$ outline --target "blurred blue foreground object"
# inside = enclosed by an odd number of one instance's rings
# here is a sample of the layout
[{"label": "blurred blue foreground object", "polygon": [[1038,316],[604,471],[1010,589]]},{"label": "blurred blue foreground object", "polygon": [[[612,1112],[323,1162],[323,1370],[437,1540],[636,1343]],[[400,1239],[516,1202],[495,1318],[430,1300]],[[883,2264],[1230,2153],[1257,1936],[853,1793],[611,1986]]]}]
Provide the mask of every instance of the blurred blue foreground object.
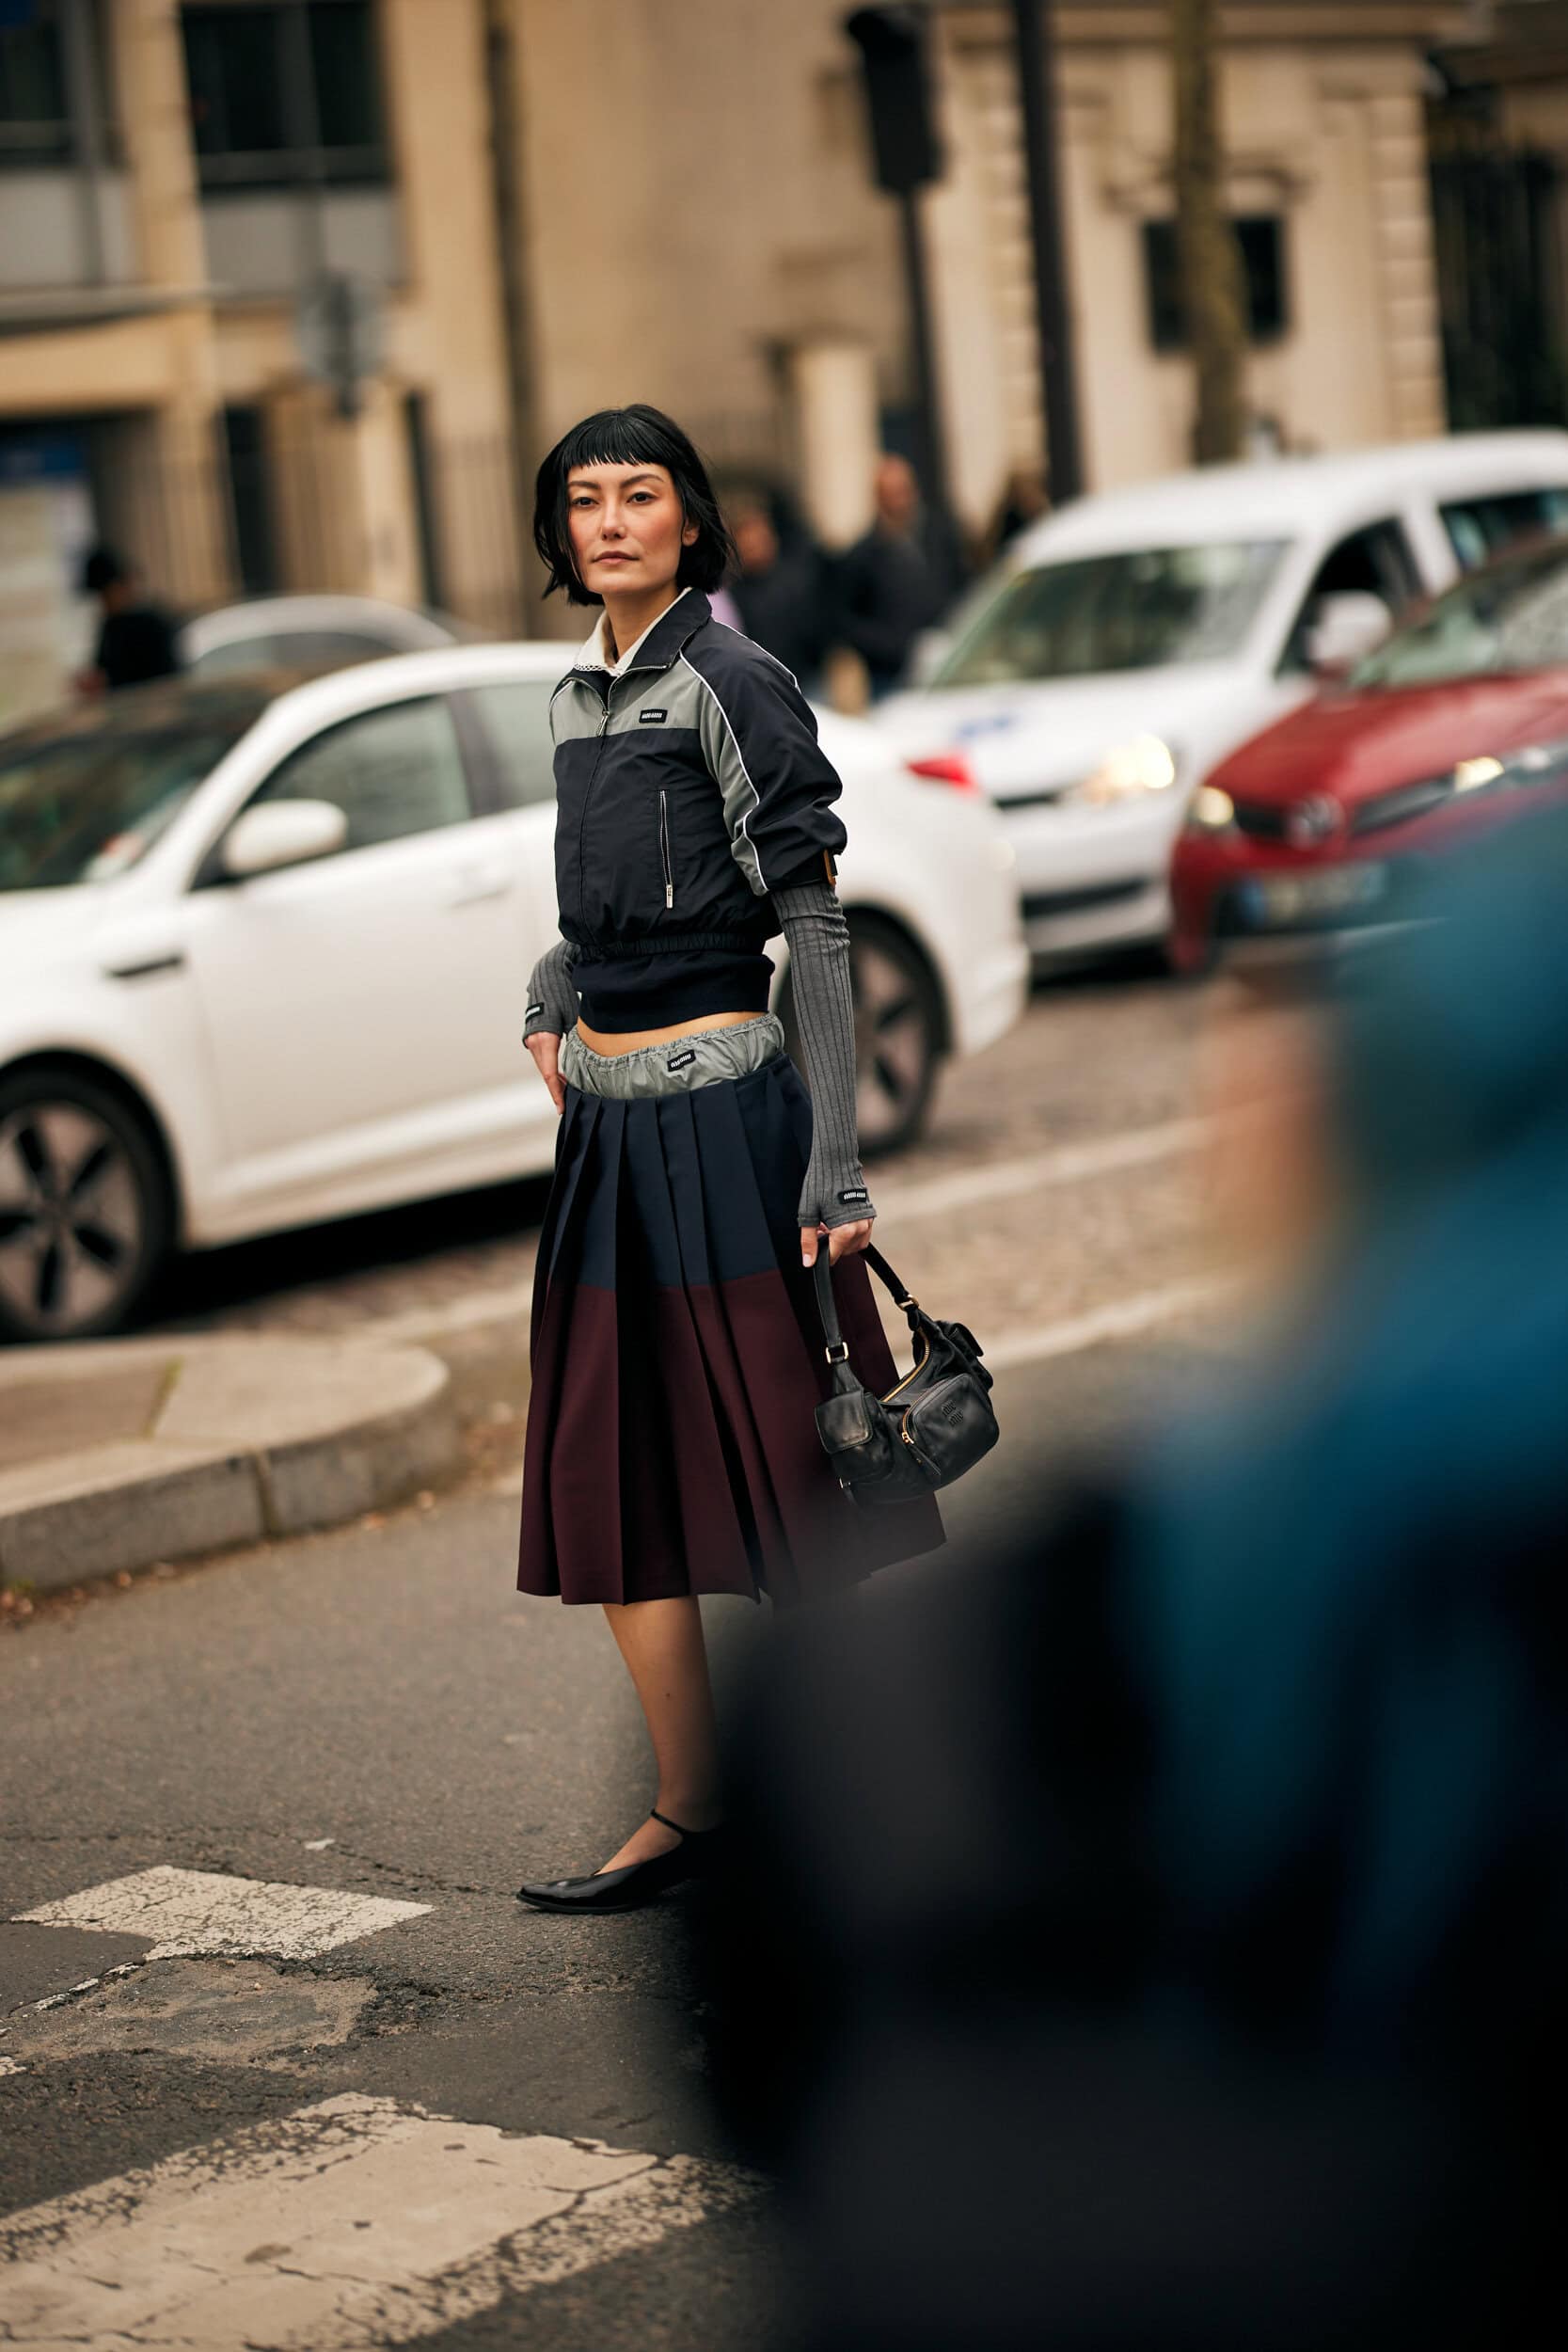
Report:
[{"label": "blurred blue foreground object", "polygon": [[1562,2341],[1560,2132],[1568,2059],[1568,813],[1506,834],[1432,900],[1433,921],[1381,946],[1334,1017],[1323,1121],[1338,1191],[1291,1335],[1097,1490],[1041,1505],[1037,1538],[991,1564],[908,1573],[856,1607],[788,1629],[736,1752],[743,1880],[717,1924],[721,2076],[732,2115],[787,2182],[804,2285],[790,2344],[816,2352],[1433,2352]]}]

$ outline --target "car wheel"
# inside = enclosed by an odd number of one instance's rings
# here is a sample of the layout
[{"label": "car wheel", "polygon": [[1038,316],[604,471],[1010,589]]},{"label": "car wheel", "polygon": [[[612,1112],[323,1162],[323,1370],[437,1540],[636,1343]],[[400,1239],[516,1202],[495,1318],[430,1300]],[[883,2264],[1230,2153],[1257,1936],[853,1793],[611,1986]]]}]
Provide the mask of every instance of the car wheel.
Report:
[{"label": "car wheel", "polygon": [[[848,913],[856,1053],[858,1129],[863,1158],[869,1159],[904,1148],[918,1136],[928,1109],[943,1049],[940,997],[930,968],[913,943],[895,926],[875,915]],[[790,1053],[804,1069],[792,993],[786,981],[781,1007]]]},{"label": "car wheel", "polygon": [[113,1089],[73,1071],[40,1068],[0,1080],[0,1339],[15,1342],[56,1342],[107,1335],[123,1327],[139,1305],[166,1253],[172,1223],[167,1181],[146,1124]]}]

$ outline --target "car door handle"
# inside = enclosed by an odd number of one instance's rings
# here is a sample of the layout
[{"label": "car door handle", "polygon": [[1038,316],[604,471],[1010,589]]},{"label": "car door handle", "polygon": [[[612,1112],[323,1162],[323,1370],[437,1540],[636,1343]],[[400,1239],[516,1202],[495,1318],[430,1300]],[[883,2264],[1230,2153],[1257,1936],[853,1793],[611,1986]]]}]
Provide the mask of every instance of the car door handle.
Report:
[{"label": "car door handle", "polygon": [[503,898],[513,890],[515,877],[509,869],[499,867],[471,867],[459,870],[447,903],[454,909]]}]

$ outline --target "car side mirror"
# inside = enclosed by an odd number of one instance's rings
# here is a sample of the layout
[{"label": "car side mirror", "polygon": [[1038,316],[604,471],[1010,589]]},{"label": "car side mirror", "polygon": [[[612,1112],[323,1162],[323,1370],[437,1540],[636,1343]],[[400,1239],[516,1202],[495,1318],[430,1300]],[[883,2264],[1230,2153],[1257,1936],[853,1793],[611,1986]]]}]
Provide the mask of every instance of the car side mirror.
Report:
[{"label": "car side mirror", "polygon": [[1370,592],[1329,592],[1319,598],[1305,638],[1307,665],[1318,677],[1334,677],[1371,652],[1390,632],[1394,616],[1383,597]]},{"label": "car side mirror", "polygon": [[224,878],[241,880],[333,854],[347,846],[348,827],[345,812],[332,803],[311,800],[282,800],[259,803],[245,810],[220,843],[217,864]]}]

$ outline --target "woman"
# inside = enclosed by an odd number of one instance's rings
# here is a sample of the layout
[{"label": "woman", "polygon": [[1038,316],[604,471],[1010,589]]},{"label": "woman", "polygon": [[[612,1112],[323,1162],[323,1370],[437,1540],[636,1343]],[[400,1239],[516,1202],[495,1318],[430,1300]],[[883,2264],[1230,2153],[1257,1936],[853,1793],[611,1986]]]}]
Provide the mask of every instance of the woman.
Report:
[{"label": "woman", "polygon": [[[718,1742],[697,1596],[729,1591],[789,1605],[833,1590],[943,1540],[929,1500],[863,1517],[834,1481],[813,1422],[827,1373],[810,1269],[825,1243],[851,1360],[878,1390],[896,1376],[862,1262],[875,1213],[859,1162],[847,934],[833,883],[846,832],[832,806],[841,790],[793,675],[758,646],[713,620],[708,602],[734,553],[701,460],[684,433],[657,410],[638,405],[588,418],[551,451],[538,475],[534,535],[553,589],[601,612],[593,635],[551,700],[557,796],[556,872],[562,938],[533,972],[524,1036],[562,1120],[537,1259],[518,1583],[522,1591],[603,1606],[644,1710],[658,1772],[656,1807],[593,1875],[523,1885],[521,1899],[555,1911],[627,1910],[708,1866],[719,1847]],[[795,1008],[814,1089],[809,1099],[768,1002],[773,969],[763,948],[782,930],[789,946]]]}]

